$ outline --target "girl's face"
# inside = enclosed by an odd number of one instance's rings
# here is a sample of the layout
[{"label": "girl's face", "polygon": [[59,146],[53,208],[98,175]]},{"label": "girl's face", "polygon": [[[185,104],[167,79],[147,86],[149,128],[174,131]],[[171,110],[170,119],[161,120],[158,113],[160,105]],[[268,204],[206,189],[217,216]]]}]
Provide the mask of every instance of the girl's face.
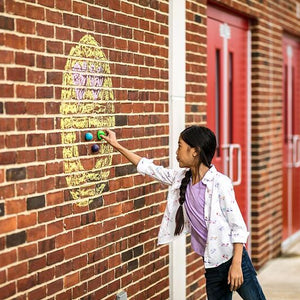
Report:
[{"label": "girl's face", "polygon": [[197,154],[196,149],[191,147],[180,137],[178,143],[178,147],[176,152],[176,156],[177,160],[179,163],[179,167],[184,168],[182,167],[191,168],[197,165],[198,161],[197,160]]}]

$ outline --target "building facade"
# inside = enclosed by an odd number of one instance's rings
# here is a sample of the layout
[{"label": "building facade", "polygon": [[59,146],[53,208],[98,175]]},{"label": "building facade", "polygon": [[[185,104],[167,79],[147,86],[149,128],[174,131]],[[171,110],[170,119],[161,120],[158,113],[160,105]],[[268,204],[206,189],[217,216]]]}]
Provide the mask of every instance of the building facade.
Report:
[{"label": "building facade", "polygon": [[258,270],[270,259],[277,256],[300,235],[300,200],[299,196],[300,164],[300,90],[300,3],[296,0],[222,0],[218,1],[196,0],[159,1],[155,0],[63,0],[0,0],[0,299],[117,299],[206,299],[203,261],[191,249],[189,236],[166,246],[157,246],[157,234],[166,202],[167,187],[137,173],[133,167],[98,136],[98,131],[104,128],[113,128],[124,146],[165,166],[176,166],[175,156],[178,134],[185,127],[192,124],[207,125],[215,131],[219,144],[213,164],[233,179],[237,199],[250,232],[248,248],[255,266]]}]

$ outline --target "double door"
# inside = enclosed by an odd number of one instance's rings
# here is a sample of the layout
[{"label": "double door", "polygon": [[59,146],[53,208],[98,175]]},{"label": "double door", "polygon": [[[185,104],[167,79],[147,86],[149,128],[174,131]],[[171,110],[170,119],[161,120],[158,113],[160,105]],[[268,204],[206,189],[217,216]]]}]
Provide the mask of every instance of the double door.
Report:
[{"label": "double door", "polygon": [[283,119],[284,132],[283,147],[283,232],[283,238],[284,240],[300,230],[300,117],[300,92],[299,88],[300,84],[300,41],[294,38],[287,36],[283,38],[284,77],[283,88],[284,92]]},{"label": "double door", "polygon": [[227,175],[232,179],[237,200],[244,219],[247,224],[249,220],[250,186],[250,173],[249,169],[250,159],[250,110],[248,88],[249,77],[248,38],[248,21],[240,17],[209,6],[208,8],[207,33],[207,62],[208,68],[207,91],[208,98],[207,109],[207,124],[216,134],[218,145],[213,163],[219,170]]}]

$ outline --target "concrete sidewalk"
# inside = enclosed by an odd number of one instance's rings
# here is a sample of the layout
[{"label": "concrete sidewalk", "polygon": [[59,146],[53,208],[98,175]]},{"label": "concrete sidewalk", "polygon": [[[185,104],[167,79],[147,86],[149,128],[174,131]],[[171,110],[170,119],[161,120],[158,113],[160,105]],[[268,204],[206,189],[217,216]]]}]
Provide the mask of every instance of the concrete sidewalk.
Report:
[{"label": "concrete sidewalk", "polygon": [[[273,259],[266,264],[258,273],[258,278],[261,285],[263,289],[267,300],[300,300],[300,240],[285,253],[281,257]],[[239,295],[235,292],[233,300],[241,299]]]}]

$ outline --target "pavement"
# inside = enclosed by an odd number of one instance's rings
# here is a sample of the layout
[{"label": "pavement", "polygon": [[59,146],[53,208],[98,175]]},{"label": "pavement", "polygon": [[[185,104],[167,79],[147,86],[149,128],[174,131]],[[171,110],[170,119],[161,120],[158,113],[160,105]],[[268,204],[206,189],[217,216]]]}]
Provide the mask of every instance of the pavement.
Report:
[{"label": "pavement", "polygon": [[[300,239],[296,242],[279,257],[271,260],[258,272],[258,279],[262,287],[265,294],[267,300],[300,300]],[[234,293],[233,300],[238,300],[242,298],[236,293]]]}]

